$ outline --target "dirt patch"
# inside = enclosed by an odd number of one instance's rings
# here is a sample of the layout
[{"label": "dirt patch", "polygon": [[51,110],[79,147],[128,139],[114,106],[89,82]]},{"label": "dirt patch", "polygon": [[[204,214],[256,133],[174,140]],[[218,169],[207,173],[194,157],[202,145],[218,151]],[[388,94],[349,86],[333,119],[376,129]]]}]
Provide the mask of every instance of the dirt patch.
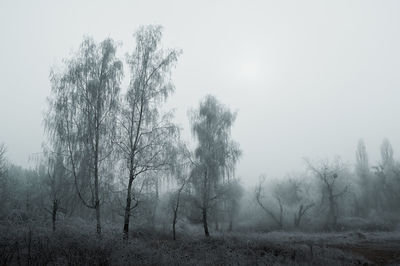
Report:
[{"label": "dirt patch", "polygon": [[400,241],[387,241],[383,242],[363,242],[355,244],[335,245],[328,245],[331,247],[338,248],[346,252],[360,255],[372,263],[376,265],[387,265],[400,264]]}]

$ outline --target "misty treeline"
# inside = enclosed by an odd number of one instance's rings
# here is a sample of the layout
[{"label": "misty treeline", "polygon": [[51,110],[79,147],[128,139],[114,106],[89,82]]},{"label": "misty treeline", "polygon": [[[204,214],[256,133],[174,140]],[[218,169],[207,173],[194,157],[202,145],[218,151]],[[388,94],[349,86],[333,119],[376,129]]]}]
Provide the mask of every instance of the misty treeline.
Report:
[{"label": "misty treeline", "polygon": [[[182,50],[162,48],[162,28],[158,26],[143,26],[134,34],[136,43],[124,60],[117,56],[118,43],[109,38],[99,43],[87,36],[76,51],[59,66],[52,69],[50,74],[51,90],[44,119],[44,125],[47,138],[39,155],[35,156],[35,168],[25,169],[7,162],[7,150],[3,144],[0,148],[0,220],[12,223],[40,220],[56,231],[59,220],[80,219],[92,222],[99,237],[105,224],[119,224],[124,239],[128,239],[134,228],[146,227],[167,230],[175,240],[178,232],[200,228],[207,237],[211,232],[239,230],[345,230],[351,228],[376,230],[389,229],[396,225],[400,217],[400,163],[393,158],[393,150],[388,140],[384,140],[381,147],[381,161],[370,164],[363,140],[357,144],[355,167],[338,159],[322,161],[305,160],[306,171],[281,178],[261,176],[258,186],[244,188],[243,183],[235,175],[235,167],[242,154],[239,144],[231,139],[231,131],[237,115],[212,95],[205,96],[189,113],[192,134],[195,140],[194,148],[182,139],[179,126],[173,121],[173,111],[168,109],[165,104],[169,97],[173,97],[174,87],[171,76]],[[123,85],[123,76],[129,77],[128,85]]]},{"label": "misty treeline", "polygon": [[295,173],[289,174],[283,178],[270,180],[266,186],[266,176],[260,176],[260,181],[255,191],[256,201],[275,228],[284,229],[284,228],[314,230],[338,231],[359,229],[364,230],[391,230],[396,228],[400,217],[400,162],[395,160],[393,156],[393,149],[388,139],[384,138],[380,148],[381,159],[374,164],[370,164],[364,141],[359,139],[355,153],[355,164],[344,163],[338,156],[331,160],[322,160],[314,162],[304,158],[306,170],[302,173]]}]

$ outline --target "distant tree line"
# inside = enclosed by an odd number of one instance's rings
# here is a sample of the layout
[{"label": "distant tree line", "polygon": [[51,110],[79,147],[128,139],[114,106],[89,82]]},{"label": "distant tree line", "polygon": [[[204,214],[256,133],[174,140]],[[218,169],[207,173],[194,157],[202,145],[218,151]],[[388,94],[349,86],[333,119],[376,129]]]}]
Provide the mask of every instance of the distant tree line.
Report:
[{"label": "distant tree line", "polygon": [[[264,184],[266,176],[262,176],[255,192],[256,202],[265,213],[275,224],[276,228],[300,228],[303,218],[307,220],[303,226],[309,228],[311,224],[325,230],[335,230],[348,229],[348,227],[370,229],[389,228],[396,225],[399,220],[400,208],[400,162],[394,160],[392,146],[388,140],[384,139],[381,146],[381,160],[375,165],[371,166],[369,162],[365,144],[363,140],[359,141],[356,151],[354,171],[350,165],[344,163],[338,158],[332,161],[326,160],[313,163],[308,160],[304,160],[307,167],[306,173],[291,174],[286,178],[274,181],[265,188]],[[263,199],[268,197],[268,201]]]}]

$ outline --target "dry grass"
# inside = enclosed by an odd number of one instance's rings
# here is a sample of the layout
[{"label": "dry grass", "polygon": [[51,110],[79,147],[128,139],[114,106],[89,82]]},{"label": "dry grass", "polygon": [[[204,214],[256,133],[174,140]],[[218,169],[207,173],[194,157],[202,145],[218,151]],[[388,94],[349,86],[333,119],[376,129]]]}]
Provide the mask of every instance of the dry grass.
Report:
[{"label": "dry grass", "polygon": [[[207,239],[197,234],[181,233],[179,241],[172,241],[170,234],[147,229],[135,230],[128,242],[124,242],[119,228],[105,225],[103,237],[99,240],[94,233],[94,228],[83,221],[73,220],[59,225],[56,234],[46,228],[33,224],[6,226],[0,226],[0,265],[339,265],[351,265],[375,263],[400,263],[399,253],[390,252],[393,243],[399,244],[400,233],[365,233],[355,232],[316,234],[276,232],[259,234],[255,233],[243,234],[236,233],[230,234],[217,234]],[[383,248],[377,255],[381,256],[379,262],[369,255],[367,247],[362,243],[369,243],[376,250]]]}]

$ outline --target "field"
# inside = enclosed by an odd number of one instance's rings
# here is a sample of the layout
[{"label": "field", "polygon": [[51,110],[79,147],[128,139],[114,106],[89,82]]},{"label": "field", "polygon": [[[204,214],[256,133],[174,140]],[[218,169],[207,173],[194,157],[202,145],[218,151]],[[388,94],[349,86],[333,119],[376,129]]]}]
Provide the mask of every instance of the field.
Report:
[{"label": "field", "polygon": [[178,240],[173,241],[169,233],[161,230],[137,229],[131,234],[129,241],[123,241],[120,228],[109,225],[104,227],[102,239],[98,239],[94,232],[93,228],[82,221],[75,220],[58,225],[57,231],[53,233],[49,228],[33,224],[8,225],[4,224],[0,226],[0,265],[393,265],[400,264],[400,232],[368,232],[352,231],[336,233],[269,232],[265,233],[214,233],[210,238],[206,238],[194,229],[190,234],[181,232]]}]

